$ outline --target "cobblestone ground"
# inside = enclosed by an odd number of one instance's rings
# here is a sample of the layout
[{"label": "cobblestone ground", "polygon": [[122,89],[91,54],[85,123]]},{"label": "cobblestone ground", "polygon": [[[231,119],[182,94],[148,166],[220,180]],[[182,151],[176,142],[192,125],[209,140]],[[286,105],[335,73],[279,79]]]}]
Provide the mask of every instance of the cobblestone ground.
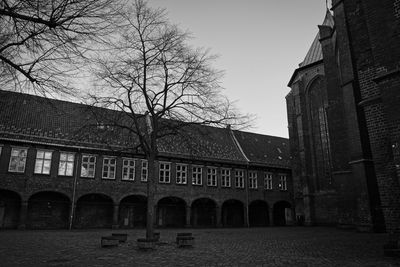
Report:
[{"label": "cobblestone ground", "polygon": [[[272,228],[229,229],[177,229],[159,230],[162,242],[152,251],[139,251],[136,246],[136,239],[145,236],[144,230],[121,230],[49,231],[0,231],[0,266],[400,266],[400,260],[383,256],[383,245],[386,241],[387,234],[356,233],[333,228],[313,227],[270,227]],[[128,242],[114,248],[100,248],[100,237],[118,232],[128,233]],[[191,248],[177,248],[175,242],[176,232],[187,232],[192,231],[195,238],[195,246]]]}]

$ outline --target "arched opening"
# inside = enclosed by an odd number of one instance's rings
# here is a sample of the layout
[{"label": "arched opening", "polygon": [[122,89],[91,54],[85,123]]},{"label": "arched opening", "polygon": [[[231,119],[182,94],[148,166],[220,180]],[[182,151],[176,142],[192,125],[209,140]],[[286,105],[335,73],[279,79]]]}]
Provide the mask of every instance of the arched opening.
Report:
[{"label": "arched opening", "polygon": [[201,198],[194,201],[191,206],[191,225],[194,227],[215,227],[216,225],[216,205],[214,201],[210,199],[206,198]]},{"label": "arched opening", "polygon": [[68,197],[63,194],[56,192],[46,191],[48,192],[40,192],[35,194],[30,197],[28,201],[27,228],[34,229],[60,229],[67,228],[68,226],[70,210],[70,201]]},{"label": "arched opening", "polygon": [[7,190],[0,190],[0,229],[14,229],[18,227],[19,214],[20,214],[21,199],[19,195],[15,192]]},{"label": "arched opening", "polygon": [[257,227],[268,226],[269,224],[269,209],[268,205],[265,201],[259,200],[255,200],[250,203],[249,208],[249,225],[252,227]]},{"label": "arched opening", "polygon": [[113,206],[113,202],[111,198],[107,196],[99,194],[90,194],[82,196],[78,200],[76,205],[75,228],[108,228],[112,226]]},{"label": "arched opening", "polygon": [[275,202],[273,209],[273,213],[274,225],[277,226],[284,226],[288,224],[288,222],[290,222],[292,221],[292,217],[291,204],[286,201],[280,201],[276,203]]},{"label": "arched opening", "polygon": [[145,196],[137,195],[131,195],[122,199],[119,206],[119,224],[121,228],[128,228],[145,227],[146,225],[147,202],[147,198]]},{"label": "arched opening", "polygon": [[222,222],[223,226],[228,227],[243,227],[244,225],[244,206],[242,202],[238,200],[231,199],[224,202],[222,206]]},{"label": "arched opening", "polygon": [[174,197],[165,197],[158,201],[157,209],[158,221],[158,226],[169,227],[184,227],[186,219],[186,204],[184,200],[180,198]]}]

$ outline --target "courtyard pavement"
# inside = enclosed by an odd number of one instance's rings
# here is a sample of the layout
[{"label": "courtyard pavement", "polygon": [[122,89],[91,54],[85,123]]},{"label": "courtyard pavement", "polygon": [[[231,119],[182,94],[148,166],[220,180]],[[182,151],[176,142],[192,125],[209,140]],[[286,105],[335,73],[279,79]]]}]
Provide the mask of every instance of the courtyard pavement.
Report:
[{"label": "courtyard pavement", "polygon": [[[63,230],[46,230],[28,231],[4,230],[0,231],[0,266],[108,266],[400,266],[400,260],[383,256],[383,245],[386,241],[387,234],[360,233],[352,231],[321,227],[267,227],[269,228],[201,229],[159,229],[161,243],[152,251],[141,251],[137,249],[136,239],[144,237],[145,233],[144,229],[136,230],[75,230],[71,231]],[[118,232],[123,233],[128,233],[128,241],[115,248],[100,248],[100,237]],[[195,239],[195,244],[193,248],[177,248],[175,242],[176,232],[192,232]]]}]

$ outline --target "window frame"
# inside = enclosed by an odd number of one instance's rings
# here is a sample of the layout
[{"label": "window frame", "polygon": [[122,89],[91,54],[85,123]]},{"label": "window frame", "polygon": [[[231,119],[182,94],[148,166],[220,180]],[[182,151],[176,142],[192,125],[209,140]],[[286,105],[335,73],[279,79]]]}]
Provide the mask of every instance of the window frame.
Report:
[{"label": "window frame", "polygon": [[249,171],[248,173],[249,189],[258,189],[258,172],[256,171]]},{"label": "window frame", "polygon": [[[40,149],[36,149],[36,154],[34,168],[34,174],[45,175],[50,175],[51,171],[51,167],[52,161],[53,151],[51,150],[46,149],[42,149],[38,148]],[[40,173],[39,171],[38,173],[36,169],[37,168],[38,160],[42,160]],[[48,173],[45,173],[44,170],[45,162],[48,162],[49,164],[48,169]],[[43,158],[38,158],[38,156],[39,152],[43,152]],[[46,153],[49,153],[50,151],[50,158],[46,158]]]},{"label": "window frame", "polygon": [[[102,167],[102,179],[109,180],[115,180],[116,178],[116,172],[117,158],[115,157],[109,156],[105,156],[104,158],[103,156]],[[107,174],[107,176],[104,176],[105,171],[105,167],[108,167]],[[113,177],[110,176],[111,172],[111,168],[115,169],[114,170],[113,173]],[[110,162],[106,164],[105,161],[107,160]],[[112,160],[114,160],[114,164],[111,163]]]},{"label": "window frame", "polygon": [[[141,162],[141,174],[140,178],[142,182],[147,182],[148,180],[148,160],[144,159],[142,159]],[[144,166],[145,163],[145,168]]]},{"label": "window frame", "polygon": [[[76,153],[75,152],[61,151],[59,153],[59,157],[58,172],[58,176],[65,176],[69,177],[74,175],[75,163],[75,158]],[[63,161],[65,164],[64,174],[60,174],[60,166]],[[72,163],[72,166],[71,175],[68,175],[67,172],[68,167],[68,163]],[[66,154],[66,160],[64,161],[61,160],[61,156],[62,154]],[[73,156],[73,160],[71,161],[68,160],[68,156],[71,155]]]},{"label": "window frame", "polygon": [[[202,184],[202,173],[203,167],[198,165],[193,165],[192,168],[192,185],[201,186]],[[198,182],[199,180],[200,182],[200,183]],[[196,168],[196,172],[195,170]],[[198,171],[199,170],[201,171]]]},{"label": "window frame", "polygon": [[[245,171],[242,169],[236,169],[235,172],[235,188],[245,189]],[[241,175],[237,175],[240,173],[241,173]]]},{"label": "window frame", "polygon": [[[232,187],[231,186],[231,169],[227,168],[221,168],[221,187],[228,188]],[[226,172],[228,173],[223,173]]]},{"label": "window frame", "polygon": [[[218,180],[218,168],[216,167],[207,167],[207,186],[212,187],[217,187],[218,185],[217,178]],[[212,173],[213,170],[216,173]]]},{"label": "window frame", "polygon": [[[159,180],[158,178],[159,183],[163,183],[167,184],[171,182],[171,162],[160,161],[158,165],[159,166],[159,170],[158,175],[159,173]],[[164,168],[161,168],[161,166],[164,166]],[[160,179],[163,178],[163,180]],[[169,168],[166,168],[167,167]]]},{"label": "window frame", "polygon": [[265,172],[264,175],[264,189],[267,190],[273,190],[273,174],[270,172]]},{"label": "window frame", "polygon": [[[135,181],[136,175],[136,160],[133,158],[122,158],[122,169],[121,180],[126,181]],[[124,177],[124,169],[127,168],[127,178]],[[133,166],[132,167],[129,163],[132,162],[133,162]],[[132,173],[133,177],[131,180],[130,176]],[[128,160],[128,165],[125,165],[126,160],[127,162]]]},{"label": "window frame", "polygon": [[287,175],[285,174],[279,174],[279,188],[281,191],[285,191],[289,190],[287,188]]},{"label": "window frame", "polygon": [[[11,147],[11,151],[9,163],[8,170],[8,172],[17,173],[25,173],[27,159],[28,153],[28,148],[26,147]],[[25,156],[23,158],[23,169],[22,171],[18,171],[18,167],[16,164],[16,168],[15,170],[11,170],[11,164],[13,157],[12,153],[14,149],[26,150],[25,151]],[[21,160],[18,160],[18,164],[20,161]]]},{"label": "window frame", "polygon": [[[188,166],[187,164],[177,163],[175,168],[176,176],[176,184],[187,184],[188,172]],[[185,168],[185,170],[182,169],[178,170],[178,167],[183,168]],[[179,182],[178,183],[178,178],[182,180]]]},{"label": "window frame", "polygon": [[[96,170],[97,156],[92,154],[82,154],[81,164],[80,177],[85,178],[87,178],[94,179],[96,174]],[[83,168],[84,164],[87,164],[87,175],[83,175]],[[91,176],[89,176],[89,168],[92,164],[93,166],[93,175]],[[84,163],[84,158],[86,157],[88,158],[88,162],[86,163]],[[90,162],[90,158],[94,158],[94,162],[92,163]]]}]

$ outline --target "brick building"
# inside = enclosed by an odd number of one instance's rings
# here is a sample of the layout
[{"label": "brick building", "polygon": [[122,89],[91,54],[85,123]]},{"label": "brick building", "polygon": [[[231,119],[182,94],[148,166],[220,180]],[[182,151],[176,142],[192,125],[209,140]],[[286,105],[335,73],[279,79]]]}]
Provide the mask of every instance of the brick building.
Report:
[{"label": "brick building", "polygon": [[[102,124],[95,115],[102,112],[121,114],[114,111],[90,107],[80,104],[43,98],[31,95],[0,91],[0,228],[67,228],[71,225],[76,228],[111,227],[141,227],[145,225],[147,205],[146,200],[147,162],[140,150],[127,150],[133,140],[124,134]],[[228,227],[280,225],[291,224],[294,217],[291,172],[289,165],[288,139],[222,128],[203,126],[190,126],[186,132],[160,140],[157,168],[155,204],[156,226]]]},{"label": "brick building", "polygon": [[328,11],[316,37],[304,60],[295,71],[288,86],[292,89],[286,98],[287,104],[293,173],[296,214],[304,216],[305,224],[331,224],[367,230],[400,232],[400,1],[386,0],[376,1],[332,0],[332,13]]}]

